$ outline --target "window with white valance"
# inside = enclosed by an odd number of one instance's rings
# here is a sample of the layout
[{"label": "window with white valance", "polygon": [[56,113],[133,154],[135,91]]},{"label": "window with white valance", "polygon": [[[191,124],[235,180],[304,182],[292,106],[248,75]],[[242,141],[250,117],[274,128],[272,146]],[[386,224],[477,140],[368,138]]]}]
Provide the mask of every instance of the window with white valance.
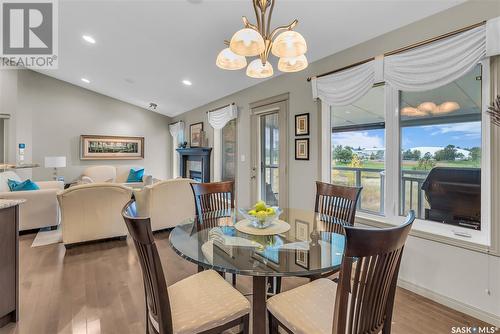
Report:
[{"label": "window with white valance", "polygon": [[180,121],[169,125],[169,130],[172,137],[172,177],[175,178],[179,177],[179,159],[178,152],[175,150],[178,148],[179,144],[184,142],[184,133],[185,125],[183,121]]},{"label": "window with white valance", "polygon": [[[232,145],[223,141],[223,129],[233,120],[237,119],[237,106],[233,103],[224,107],[214,110],[208,112],[208,123],[213,127],[214,131],[213,158],[213,177],[214,181],[221,181],[223,177],[223,163],[225,163],[227,156],[225,151],[223,151],[225,148],[232,147],[233,153],[232,151],[233,166],[235,166],[236,156],[235,147],[235,143]],[[234,127],[234,135],[236,128],[234,122],[229,125]],[[231,133],[230,129],[226,129],[228,134]],[[234,138],[228,141],[235,141],[235,138]]]},{"label": "window with white valance", "polygon": [[[455,131],[455,140],[449,148],[458,158],[455,165],[474,163],[481,169],[481,230],[477,231],[457,226],[435,223],[424,220],[425,204],[418,208],[422,214],[414,227],[429,233],[486,245],[490,244],[490,166],[489,118],[483,113],[489,103],[489,56],[500,54],[500,19],[498,18],[465,31],[391,55],[378,57],[356,66],[312,80],[313,96],[321,101],[323,111],[321,116],[322,132],[322,180],[332,182],[332,175],[338,175],[339,171],[332,171],[332,158],[341,153],[338,147],[346,133],[369,136],[371,128],[367,130],[367,114],[359,114],[360,107],[379,84],[383,84],[385,119],[385,140],[385,158],[375,167],[377,159],[373,158],[369,167],[374,170],[383,168],[383,182],[379,188],[385,201],[377,214],[383,213],[385,217],[372,219],[392,223],[401,221],[400,215],[405,213],[408,197],[410,193],[403,189],[402,172],[404,168],[412,168],[412,163],[417,164],[417,150],[406,149],[412,146],[407,143],[413,132],[420,130],[412,136],[435,136],[429,129],[434,128],[436,133],[449,133]],[[377,154],[368,155],[362,154],[375,148],[349,147],[353,154],[360,154],[367,159]],[[342,132],[336,138],[338,151],[332,156],[332,128]],[[454,99],[454,90],[462,91],[464,100],[449,104],[446,98]],[[346,176],[352,166],[340,167],[344,183],[351,179]],[[346,127],[335,126],[332,119],[342,120]],[[465,140],[469,133],[477,138],[475,142]],[[404,116],[403,110],[414,114],[414,118]],[[371,217],[360,209],[359,216]],[[356,116],[365,115],[363,120],[351,119]],[[472,147],[457,147],[461,142]],[[363,180],[357,180],[357,185],[363,185]],[[356,129],[357,124],[362,124],[364,128]],[[341,112],[352,114],[346,118]],[[438,152],[440,159],[446,153]],[[337,161],[336,170],[341,165]],[[373,128],[376,124],[368,124]],[[472,154],[466,154],[470,150]]]}]

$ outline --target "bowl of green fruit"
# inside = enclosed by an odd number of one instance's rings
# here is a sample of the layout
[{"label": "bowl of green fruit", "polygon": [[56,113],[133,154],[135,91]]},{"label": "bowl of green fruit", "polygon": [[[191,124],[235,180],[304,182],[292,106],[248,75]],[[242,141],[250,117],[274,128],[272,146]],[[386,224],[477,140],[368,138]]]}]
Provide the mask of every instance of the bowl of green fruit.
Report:
[{"label": "bowl of green fruit", "polygon": [[256,228],[265,228],[271,225],[272,222],[278,219],[282,212],[282,211],[279,207],[267,206],[264,201],[260,201],[255,204],[253,208],[247,209],[240,208],[239,211],[245,219],[249,220]]}]

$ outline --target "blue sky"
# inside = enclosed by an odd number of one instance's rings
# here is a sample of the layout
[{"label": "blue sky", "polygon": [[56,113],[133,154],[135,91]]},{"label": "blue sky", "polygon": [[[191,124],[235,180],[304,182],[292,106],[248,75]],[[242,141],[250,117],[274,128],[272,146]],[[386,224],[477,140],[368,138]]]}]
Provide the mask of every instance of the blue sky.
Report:
[{"label": "blue sky", "polygon": [[[481,126],[480,122],[467,122],[463,123],[432,125],[409,127],[403,128],[402,135],[402,144],[403,150],[411,148],[424,146],[443,147],[450,144],[464,148],[477,147],[481,147]],[[360,147],[362,148],[385,147],[384,132],[383,128],[375,130],[368,130],[352,132],[334,133],[332,136],[333,145],[347,145],[356,148]]]}]

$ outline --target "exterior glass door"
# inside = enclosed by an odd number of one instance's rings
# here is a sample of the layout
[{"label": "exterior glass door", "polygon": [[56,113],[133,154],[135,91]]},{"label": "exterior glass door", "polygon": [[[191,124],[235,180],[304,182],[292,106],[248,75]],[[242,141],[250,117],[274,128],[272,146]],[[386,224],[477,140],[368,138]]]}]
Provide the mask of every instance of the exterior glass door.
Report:
[{"label": "exterior glass door", "polygon": [[260,151],[261,157],[260,156],[261,182],[260,187],[262,200],[266,202],[267,205],[275,206],[279,206],[279,167],[280,155],[279,148],[280,144],[279,123],[279,111],[266,114],[260,116],[260,139],[261,147]]}]

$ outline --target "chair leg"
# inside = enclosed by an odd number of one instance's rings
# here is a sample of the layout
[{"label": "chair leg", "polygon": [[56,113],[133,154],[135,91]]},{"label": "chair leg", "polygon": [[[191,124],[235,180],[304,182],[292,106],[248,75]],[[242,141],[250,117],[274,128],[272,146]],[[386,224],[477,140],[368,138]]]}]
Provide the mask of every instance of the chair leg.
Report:
[{"label": "chair leg", "polygon": [[232,276],[232,285],[235,286],[236,286],[236,274],[233,273]]},{"label": "chair leg", "polygon": [[278,334],[278,323],[274,317],[271,312],[268,311],[268,320],[269,330],[269,334]]},{"label": "chair leg", "polygon": [[276,286],[275,290],[276,294],[277,294],[281,293],[282,277],[276,277]]},{"label": "chair leg", "polygon": [[242,321],[243,323],[243,329],[242,334],[250,334],[249,325],[249,314],[248,314],[244,316]]}]

